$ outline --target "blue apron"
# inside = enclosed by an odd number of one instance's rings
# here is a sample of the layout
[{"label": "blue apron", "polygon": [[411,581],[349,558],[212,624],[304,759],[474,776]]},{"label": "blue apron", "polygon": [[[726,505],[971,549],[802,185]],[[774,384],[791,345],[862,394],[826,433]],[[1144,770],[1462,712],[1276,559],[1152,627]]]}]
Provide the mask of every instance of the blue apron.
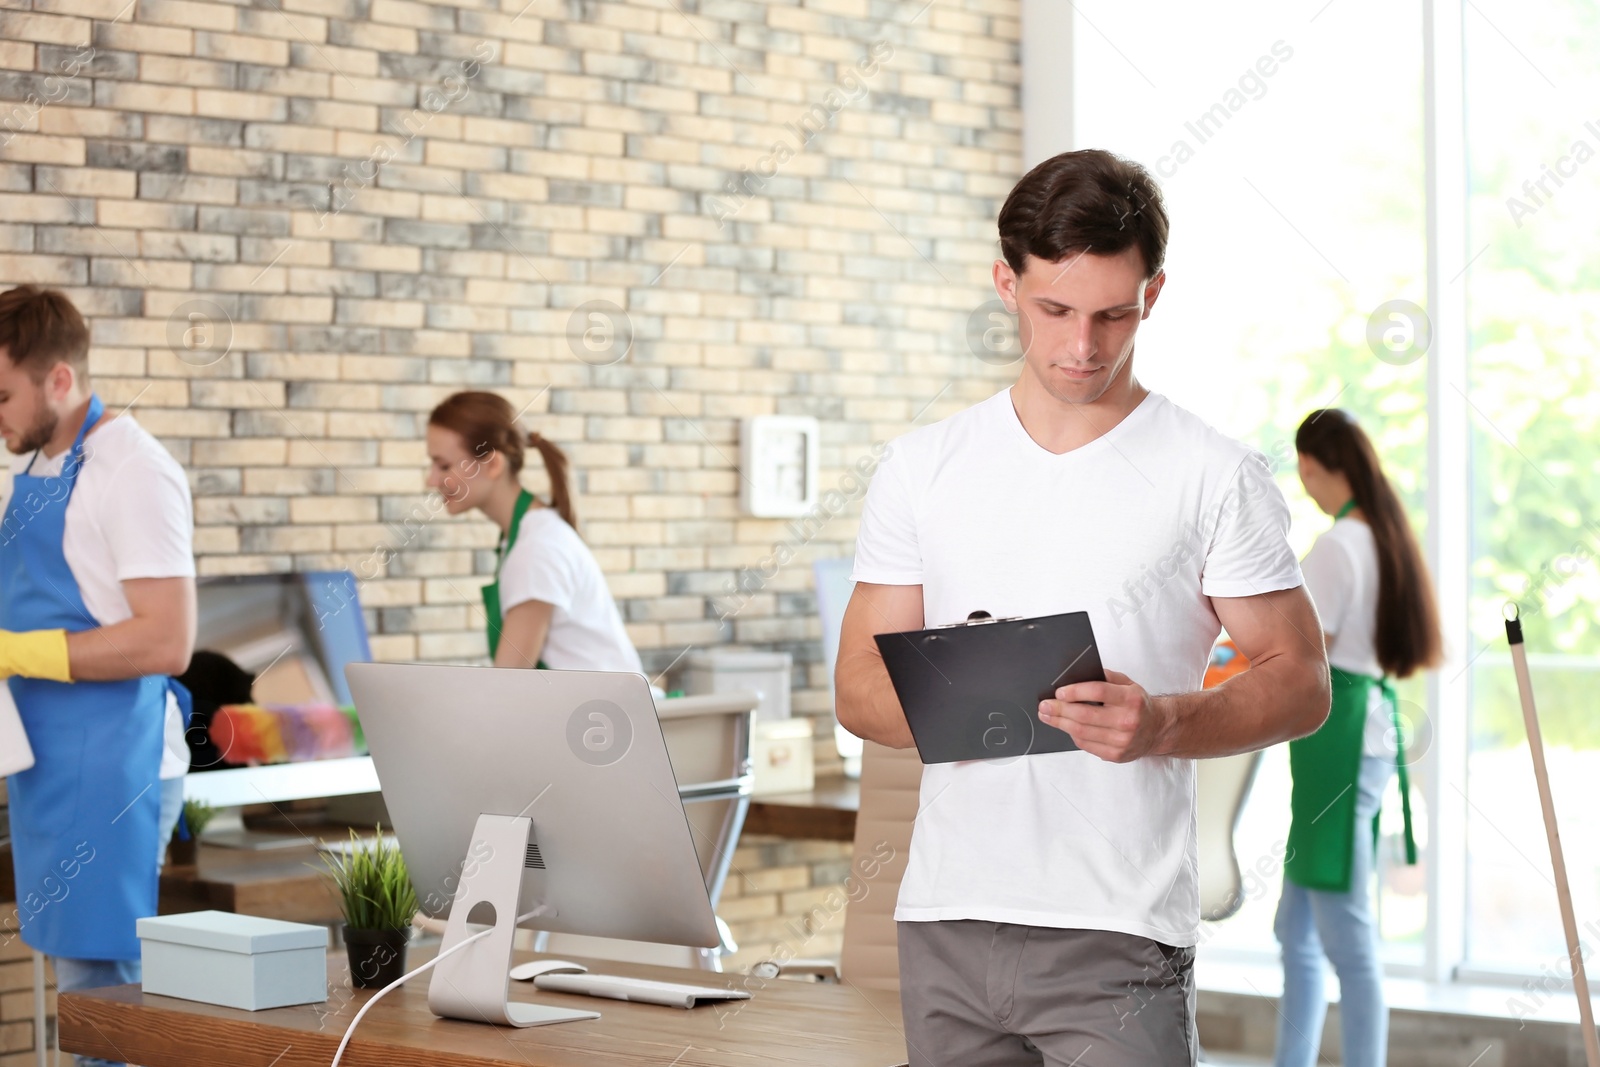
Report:
[{"label": "blue apron", "polygon": [[[13,677],[8,682],[36,757],[35,766],[8,779],[18,913],[24,942],[48,955],[79,959],[138,960],[137,919],[157,913],[159,773],[164,747],[164,726],[170,678],[149,676],[121,681],[68,683]],[[98,396],[92,396],[85,420],[59,476],[16,475],[1,529],[8,535],[0,548],[0,630],[62,629],[75,632],[97,628],[62,551],[66,509],[82,465],[84,438],[105,410]]]}]

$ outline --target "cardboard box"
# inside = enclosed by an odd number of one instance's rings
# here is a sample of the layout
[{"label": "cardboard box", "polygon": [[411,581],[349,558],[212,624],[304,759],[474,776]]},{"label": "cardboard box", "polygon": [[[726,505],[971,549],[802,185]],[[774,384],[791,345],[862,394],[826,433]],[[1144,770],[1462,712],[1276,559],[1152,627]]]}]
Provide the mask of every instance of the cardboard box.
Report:
[{"label": "cardboard box", "polygon": [[321,1002],[327,1000],[327,954],[330,934],[322,927],[217,911],[200,912],[138,919],[144,992],[252,1011],[291,1005]]}]

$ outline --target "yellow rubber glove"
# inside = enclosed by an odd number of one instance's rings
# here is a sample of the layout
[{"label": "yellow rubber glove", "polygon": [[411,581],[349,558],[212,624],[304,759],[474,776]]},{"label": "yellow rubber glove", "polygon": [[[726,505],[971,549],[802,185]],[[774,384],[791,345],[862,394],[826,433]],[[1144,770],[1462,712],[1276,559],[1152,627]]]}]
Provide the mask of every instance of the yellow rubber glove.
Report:
[{"label": "yellow rubber glove", "polygon": [[16,676],[72,683],[66,633],[64,629],[22,632],[0,631],[0,677]]}]

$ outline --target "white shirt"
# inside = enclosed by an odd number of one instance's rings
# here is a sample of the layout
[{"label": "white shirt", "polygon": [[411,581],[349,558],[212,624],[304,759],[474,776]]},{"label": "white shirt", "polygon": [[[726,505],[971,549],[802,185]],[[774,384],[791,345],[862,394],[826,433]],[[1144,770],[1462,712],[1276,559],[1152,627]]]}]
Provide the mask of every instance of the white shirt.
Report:
[{"label": "white shirt", "polygon": [[618,671],[644,673],[640,657],[628,637],[619,612],[597,560],[575,530],[551,507],[532,507],[523,515],[516,540],[505,553],[499,577],[502,618],[513,608],[532,599],[552,604],[554,608],[545,644],[539,658],[551,669]]},{"label": "white shirt", "polygon": [[[1330,637],[1328,653],[1329,665],[1354,673],[1380,678],[1385,673],[1377,658],[1375,647],[1379,578],[1375,540],[1369,524],[1347,515],[1319,537],[1302,562],[1305,583],[1320,616],[1322,628]],[[1370,693],[1363,748],[1365,755],[1393,759],[1396,752],[1387,739],[1392,728],[1391,709],[1380,690],[1374,688]]]},{"label": "white shirt", "polygon": [[[85,438],[85,459],[66,509],[62,551],[87,610],[101,627],[114,625],[133,617],[121,583],[133,579],[194,577],[193,512],[188,484],[179,463],[132,416],[123,414],[104,423]],[[183,776],[189,767],[189,755],[177,702],[169,693],[165,724],[165,743],[160,775],[163,780]],[[60,475],[70,448],[51,458],[40,452],[11,457],[10,470],[13,476],[26,472],[43,477]],[[0,492],[0,512],[9,502],[12,485],[8,482]]]},{"label": "white shirt", "polygon": [[[852,578],[858,582],[921,586],[927,627],[958,621],[980,608],[999,618],[1088,611],[1105,668],[1123,672],[1154,694],[1198,691],[1220,625],[1209,597],[1243,597],[1301,585],[1300,571],[1287,541],[1288,509],[1263,457],[1154,393],[1100,439],[1062,455],[1052,454],[1033,441],[1017,418],[1008,389],[945,420],[896,439],[868,488]],[[895,918],[906,921],[965,919],[1125,932],[1179,947],[1197,943],[1199,917],[1193,760],[1159,756],[1116,765],[1081,751],[925,766],[911,850]]]}]

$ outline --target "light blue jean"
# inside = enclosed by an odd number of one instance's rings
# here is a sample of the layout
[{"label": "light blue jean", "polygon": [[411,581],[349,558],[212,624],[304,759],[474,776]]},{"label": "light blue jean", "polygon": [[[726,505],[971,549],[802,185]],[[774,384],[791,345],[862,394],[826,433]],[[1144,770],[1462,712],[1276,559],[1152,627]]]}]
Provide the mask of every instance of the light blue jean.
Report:
[{"label": "light blue jean", "polygon": [[[98,960],[51,957],[51,963],[55,974],[57,990],[63,993],[140,982],[142,977],[140,960]],[[161,781],[158,832],[159,845],[156,860],[158,866],[164,862],[167,843],[172,834],[182,808],[184,779],[180,777]],[[76,1067],[126,1067],[120,1063],[93,1057],[74,1056]]]},{"label": "light blue jean", "polygon": [[1284,988],[1280,1004],[1275,1067],[1313,1067],[1317,1059],[1326,1012],[1324,955],[1333,965],[1340,985],[1340,1025],[1344,1063],[1349,1067],[1386,1067],[1388,1012],[1384,1001],[1371,880],[1373,869],[1371,819],[1378,810],[1394,764],[1392,759],[1363,756],[1358,779],[1351,887],[1347,892],[1314,891],[1285,880],[1273,929],[1282,948]]}]

